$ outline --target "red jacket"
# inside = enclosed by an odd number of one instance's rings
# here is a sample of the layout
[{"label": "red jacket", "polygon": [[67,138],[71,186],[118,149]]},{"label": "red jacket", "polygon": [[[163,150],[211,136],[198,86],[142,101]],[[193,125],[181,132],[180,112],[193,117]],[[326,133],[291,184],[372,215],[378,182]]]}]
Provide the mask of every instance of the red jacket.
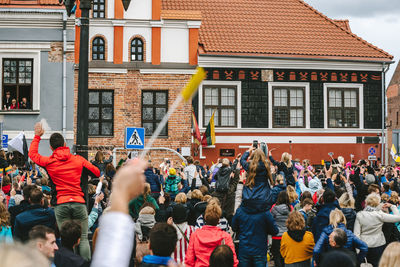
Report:
[{"label": "red jacket", "polygon": [[72,155],[68,147],[60,147],[54,150],[52,155],[49,157],[41,156],[38,152],[39,143],[41,139],[40,136],[35,136],[30,146],[29,153],[30,159],[38,165],[46,169],[47,172],[52,183],[52,190],[55,190],[57,202],[57,204],[61,204],[70,202],[85,203],[84,193],[81,187],[81,176],[83,171],[88,171],[90,176],[99,177],[100,175],[100,170],[82,157],[77,155]]},{"label": "red jacket", "polygon": [[206,225],[197,230],[191,235],[188,249],[187,250],[185,258],[185,267],[209,267],[209,260],[212,253],[215,248],[223,243],[224,238],[224,243],[232,249],[234,257],[234,266],[238,266],[238,262],[233,242],[231,236],[226,232],[215,226]]}]

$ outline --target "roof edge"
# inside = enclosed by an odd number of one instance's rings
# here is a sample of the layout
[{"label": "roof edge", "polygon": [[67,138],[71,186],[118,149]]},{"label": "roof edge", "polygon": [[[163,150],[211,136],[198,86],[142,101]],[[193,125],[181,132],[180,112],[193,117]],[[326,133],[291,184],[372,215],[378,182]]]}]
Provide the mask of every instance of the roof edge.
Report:
[{"label": "roof edge", "polygon": [[314,12],[318,15],[322,17],[340,29],[353,37],[357,39],[363,43],[376,50],[380,52],[386,56],[387,58],[392,59],[395,57],[382,49],[376,46],[375,46],[352,32],[345,29],[340,26],[333,20],[328,17],[313,7],[302,0],[296,0],[298,1],[305,6]]}]

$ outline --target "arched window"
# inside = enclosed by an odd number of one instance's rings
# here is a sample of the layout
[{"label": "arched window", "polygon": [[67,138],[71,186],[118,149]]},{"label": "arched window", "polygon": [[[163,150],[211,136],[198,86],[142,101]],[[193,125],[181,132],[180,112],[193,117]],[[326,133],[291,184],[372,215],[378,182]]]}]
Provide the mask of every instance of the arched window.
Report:
[{"label": "arched window", "polygon": [[134,38],[131,43],[131,61],[143,61],[143,41],[139,38]]},{"label": "arched window", "polygon": [[95,37],[92,44],[92,60],[105,60],[105,42],[103,38],[101,37]]}]

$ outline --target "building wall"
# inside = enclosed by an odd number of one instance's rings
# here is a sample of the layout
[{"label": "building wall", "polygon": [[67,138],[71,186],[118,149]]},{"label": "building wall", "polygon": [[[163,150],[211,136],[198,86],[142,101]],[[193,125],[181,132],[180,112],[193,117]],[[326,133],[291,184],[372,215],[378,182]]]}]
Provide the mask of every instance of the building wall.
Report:
[{"label": "building wall", "polygon": [[[110,137],[89,137],[90,154],[93,155],[96,148],[102,146],[109,150],[118,147],[124,147],[125,133],[126,127],[141,127],[141,90],[168,90],[168,106],[170,107],[191,75],[175,74],[142,74],[137,70],[128,70],[127,73],[89,73],[89,90],[94,89],[114,90],[114,135]],[[191,103],[182,103],[170,118],[168,124],[168,137],[159,137],[152,147],[167,147],[175,150],[179,148],[191,146]],[[178,157],[173,157],[171,153],[166,153],[157,151],[153,151],[150,156],[155,163],[161,162],[162,158],[170,156],[172,158],[179,161]],[[76,70],[75,75],[75,110],[77,107],[77,77],[78,73]],[[123,153],[118,153],[118,157],[124,156],[124,150]],[[76,112],[74,118],[76,122]],[[77,123],[74,123],[75,128]]]},{"label": "building wall", "polygon": [[[4,134],[9,134],[9,140],[15,137],[20,131],[24,131],[29,145],[34,136],[34,124],[45,118],[49,127],[42,139],[42,144],[39,149],[40,153],[47,155],[52,155],[48,140],[52,132],[62,132],[62,86],[63,78],[62,65],[63,53],[62,32],[63,18],[62,13],[56,10],[44,13],[39,11],[24,12],[20,10],[3,12],[0,7],[0,61],[4,58],[33,58],[33,94],[31,104],[34,109],[21,112],[13,112],[0,110],[0,121],[4,123]],[[67,82],[67,106],[66,139],[68,147],[73,145],[73,113],[74,59],[73,46],[74,38],[73,19],[69,18],[67,24],[67,62],[66,66]],[[2,62],[0,62],[0,72],[2,76]],[[0,88],[2,89],[2,81],[0,77]],[[1,91],[0,101],[3,96]]]},{"label": "building wall", "polygon": [[[234,85],[238,87],[237,127],[224,128],[216,126],[216,145],[197,151],[196,156],[204,162],[209,163],[216,160],[216,157],[221,156],[220,149],[235,149],[235,154],[243,153],[254,140],[268,143],[270,148],[275,149],[274,154],[279,160],[281,152],[288,152],[293,154],[293,158],[309,158],[313,164],[318,164],[321,159],[329,160],[328,152],[333,152],[336,156],[343,155],[348,161],[352,153],[356,159],[367,158],[369,148],[373,147],[379,161],[381,151],[379,140],[381,124],[381,72],[348,71],[297,69],[269,69],[206,68],[207,78],[200,87],[200,93],[192,101],[202,132],[208,122],[204,121],[202,111],[203,103],[201,90],[204,85]],[[274,128],[272,121],[272,86],[299,86],[305,88],[304,103],[305,114],[304,123],[304,128]],[[327,87],[354,88],[358,89],[359,115],[359,128],[329,128],[327,121]],[[367,138],[376,138],[371,145],[365,138]]]}]

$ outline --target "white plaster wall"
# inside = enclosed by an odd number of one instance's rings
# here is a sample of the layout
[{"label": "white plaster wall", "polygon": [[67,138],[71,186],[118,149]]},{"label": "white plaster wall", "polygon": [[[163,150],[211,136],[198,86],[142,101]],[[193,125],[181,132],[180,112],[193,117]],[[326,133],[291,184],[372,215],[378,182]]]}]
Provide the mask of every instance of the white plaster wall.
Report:
[{"label": "white plaster wall", "polygon": [[[104,27],[96,26],[91,26],[89,30],[89,40],[90,42],[94,35],[102,35],[106,38],[107,46],[106,44],[107,50],[107,56],[106,61],[111,62],[113,62],[113,53],[114,47],[113,43],[114,37],[114,28],[111,26]],[[90,51],[89,53],[89,58],[90,56]],[[89,43],[89,47],[90,49],[90,45]],[[88,59],[91,60],[91,58]]]},{"label": "white plaster wall", "polygon": [[189,63],[189,29],[169,28],[161,28],[161,62],[168,62],[185,63]]},{"label": "white plaster wall", "polygon": [[151,28],[137,27],[132,27],[126,26],[124,27],[124,31],[123,38],[124,36],[123,45],[123,61],[126,62],[130,61],[129,57],[130,53],[130,40],[133,36],[137,35],[141,35],[145,40],[146,47],[145,48],[145,53],[146,53],[145,57],[146,61],[144,62],[151,62]]},{"label": "white plaster wall", "polygon": [[152,16],[152,0],[131,0],[129,7],[127,11],[124,11],[124,18],[127,19],[141,19],[150,20]]},{"label": "white plaster wall", "polygon": [[[105,8],[107,8],[106,13],[106,17],[109,18],[114,18],[114,2],[115,0],[106,0],[107,7]],[[118,1],[119,1],[121,0],[116,0]]]}]

